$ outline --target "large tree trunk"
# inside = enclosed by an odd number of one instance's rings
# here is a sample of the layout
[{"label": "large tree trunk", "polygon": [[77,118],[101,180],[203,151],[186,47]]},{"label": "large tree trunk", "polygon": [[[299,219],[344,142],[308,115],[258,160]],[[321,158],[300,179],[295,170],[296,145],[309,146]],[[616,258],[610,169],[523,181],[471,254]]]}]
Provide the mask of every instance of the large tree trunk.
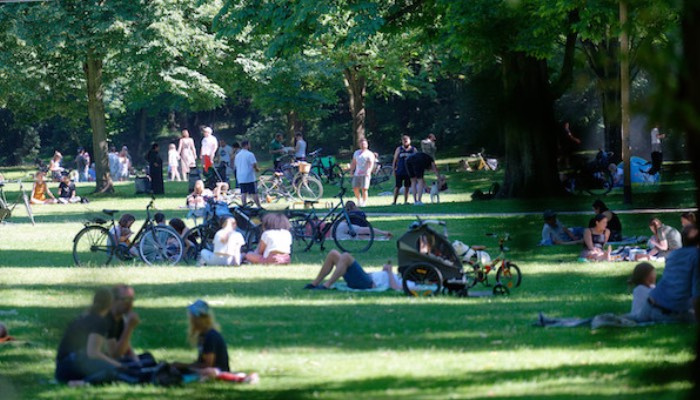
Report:
[{"label": "large tree trunk", "polygon": [[360,75],[355,68],[351,67],[344,70],[344,83],[349,95],[349,108],[352,118],[353,148],[358,145],[359,140],[365,139],[365,116],[366,78]]},{"label": "large tree trunk", "polygon": [[622,151],[621,128],[622,124],[620,90],[620,75],[619,42],[618,38],[609,38],[599,43],[595,43],[588,41],[583,42],[589,66],[596,76],[596,86],[601,99],[602,111],[604,126],[604,149],[614,152],[614,160],[620,160]]},{"label": "large tree trunk", "polygon": [[137,141],[134,146],[135,150],[135,155],[141,156],[146,153],[144,146],[147,141],[147,118],[148,116],[146,108],[140,108],[137,113]]},{"label": "large tree trunk", "polygon": [[106,123],[103,93],[102,76],[103,65],[101,59],[96,58],[94,52],[91,48],[87,54],[84,70],[86,76],[88,100],[88,112],[93,135],[93,161],[95,162],[96,182],[96,191],[103,192],[113,192],[108,159],[108,147],[106,135]]},{"label": "large tree trunk", "polygon": [[303,132],[303,120],[299,119],[298,114],[294,111],[289,111],[286,116],[287,122],[287,137],[288,143],[294,143],[296,133]]},{"label": "large tree trunk", "polygon": [[553,109],[553,97],[551,93],[546,61],[538,60],[523,53],[508,53],[503,59],[503,77],[505,93],[504,126],[506,141],[506,167],[504,184],[500,195],[507,197],[544,197],[561,194],[562,189],[557,170],[557,129]]}]

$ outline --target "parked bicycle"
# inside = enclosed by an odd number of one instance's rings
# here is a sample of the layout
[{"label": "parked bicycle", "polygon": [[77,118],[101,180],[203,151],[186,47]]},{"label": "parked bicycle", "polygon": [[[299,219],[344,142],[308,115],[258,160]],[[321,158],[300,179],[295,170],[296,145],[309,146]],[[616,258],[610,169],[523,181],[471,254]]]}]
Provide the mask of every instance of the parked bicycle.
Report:
[{"label": "parked bicycle", "polygon": [[4,191],[5,181],[0,182],[0,223],[10,218],[15,208],[18,204],[22,203],[32,224],[35,225],[35,222],[31,205],[29,201],[29,197],[25,191],[21,180],[17,181],[19,188],[19,192],[17,197],[14,202],[11,203],[7,201],[6,195]]},{"label": "parked bicycle", "polygon": [[306,163],[298,163],[296,167],[300,170],[289,180],[283,172],[275,172],[270,175],[264,174],[259,177],[257,186],[259,195],[263,196],[268,202],[277,201],[284,199],[288,201],[294,201],[298,198],[302,201],[315,201],[322,197],[323,193],[323,185],[320,180],[309,173],[310,164]]},{"label": "parked bicycle", "polygon": [[[510,249],[504,244],[511,239],[509,233],[499,236],[493,233],[487,233],[486,236],[498,238],[500,254],[493,260],[485,260],[479,256],[479,252],[485,250],[486,246],[470,246],[475,253],[468,262],[472,267],[470,271],[468,264],[465,268],[465,272],[468,288],[474,286],[480,282],[486,286],[490,286],[488,280],[489,273],[494,270],[496,271],[496,282],[501,285],[500,289],[505,292],[499,294],[508,294],[509,290],[519,286],[521,283],[521,271],[517,265],[507,259],[506,254]],[[494,290],[499,290],[497,286]]]},{"label": "parked bicycle", "polygon": [[394,173],[392,165],[392,156],[382,156],[379,157],[372,173],[370,183],[371,187],[375,187],[381,190],[383,189],[383,183],[390,181]]},{"label": "parked bicycle", "polygon": [[321,157],[322,148],[318,148],[307,155],[307,159],[311,159],[311,166],[310,173],[320,179],[324,180],[328,183],[335,184],[339,183],[344,177],[344,173],[341,167],[336,162],[335,157],[331,156]]},{"label": "parked bicycle", "polygon": [[[237,227],[241,232],[245,240],[245,244],[242,250],[244,252],[252,250],[259,242],[262,231],[259,219],[261,213],[261,209],[247,206],[241,206],[235,205],[232,207],[223,202],[217,202],[212,199],[208,201],[202,224],[198,225],[191,229],[188,235],[188,240],[192,241],[195,245],[193,249],[185,256],[188,262],[196,260],[199,254],[204,248],[213,251],[213,242],[215,234],[220,228],[220,218],[228,216],[234,217],[237,223]],[[257,217],[258,221],[254,221]]]},{"label": "parked bicycle", "polygon": [[374,239],[374,230],[371,224],[365,218],[347,211],[343,197],[347,189],[341,185],[339,193],[335,197],[339,198],[339,202],[320,218],[313,205],[318,202],[314,201],[305,202],[311,209],[310,213],[299,210],[286,210],[286,214],[290,221],[292,233],[294,238],[294,246],[300,250],[307,251],[316,243],[320,244],[321,251],[325,249],[325,241],[328,236],[332,237],[337,247],[343,251],[353,253],[359,253],[367,251],[372,246]]},{"label": "parked bicycle", "polygon": [[146,219],[143,224],[130,243],[126,244],[119,243],[119,239],[113,233],[117,231],[114,216],[120,211],[107,209],[102,212],[110,217],[109,221],[99,217],[85,223],[85,227],[78,232],[73,240],[73,256],[75,264],[79,266],[97,266],[108,265],[115,256],[118,260],[125,261],[132,260],[136,251],[139,257],[148,265],[175,264],[181,260],[185,247],[183,241],[174,229],[168,226],[161,226],[156,224],[151,215],[151,210],[154,209],[155,196],[146,207]]},{"label": "parked bicycle", "polygon": [[600,196],[608,193],[614,188],[614,178],[609,168],[611,158],[613,153],[600,150],[593,161],[588,162],[581,168],[575,171],[566,178],[564,182],[564,186],[567,191],[573,193],[585,191],[592,195]]}]

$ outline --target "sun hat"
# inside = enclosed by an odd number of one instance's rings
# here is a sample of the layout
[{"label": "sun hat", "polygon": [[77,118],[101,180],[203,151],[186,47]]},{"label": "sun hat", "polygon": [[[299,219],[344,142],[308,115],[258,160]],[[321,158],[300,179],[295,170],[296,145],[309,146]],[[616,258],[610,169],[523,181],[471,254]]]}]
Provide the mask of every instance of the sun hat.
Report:
[{"label": "sun hat", "polygon": [[209,308],[208,304],[204,301],[200,299],[199,299],[187,307],[188,310],[193,316],[198,317],[209,314]]}]

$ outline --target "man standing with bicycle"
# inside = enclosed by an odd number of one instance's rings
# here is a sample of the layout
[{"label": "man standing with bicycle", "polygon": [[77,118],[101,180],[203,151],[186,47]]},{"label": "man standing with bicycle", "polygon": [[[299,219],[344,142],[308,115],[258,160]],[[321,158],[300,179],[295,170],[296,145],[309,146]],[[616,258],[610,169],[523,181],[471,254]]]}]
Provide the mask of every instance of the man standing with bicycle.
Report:
[{"label": "man standing with bicycle", "polygon": [[252,194],[255,204],[260,208],[262,208],[260,203],[259,196],[256,189],[256,177],[255,173],[259,171],[256,158],[250,150],[250,144],[248,140],[241,141],[241,149],[236,155],[234,163],[236,174],[236,178],[241,190],[241,200],[243,205],[247,205],[247,195]]},{"label": "man standing with bicycle", "polygon": [[392,205],[396,205],[396,204],[400,189],[403,185],[404,191],[404,204],[408,204],[409,189],[411,185],[411,181],[406,168],[406,159],[416,153],[417,149],[411,145],[411,138],[407,135],[402,135],[402,145],[395,149],[392,166],[395,174],[395,181],[394,196]]},{"label": "man standing with bicycle", "polygon": [[374,153],[368,149],[368,141],[363,138],[358,143],[360,148],[354,153],[350,168],[353,173],[352,187],[358,204],[362,207],[366,204],[371,179],[371,175],[376,161],[376,157]]}]

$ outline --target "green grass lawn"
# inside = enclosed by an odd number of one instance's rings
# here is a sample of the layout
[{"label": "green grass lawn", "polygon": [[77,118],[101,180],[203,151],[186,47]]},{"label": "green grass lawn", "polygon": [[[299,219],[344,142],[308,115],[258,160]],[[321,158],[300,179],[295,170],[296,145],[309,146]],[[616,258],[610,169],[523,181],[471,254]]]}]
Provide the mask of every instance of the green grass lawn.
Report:
[{"label": "green grass lawn", "polygon": [[[511,256],[523,271],[523,284],[508,297],[457,298],[446,296],[416,299],[392,292],[376,293],[315,292],[300,289],[314,277],[325,253],[314,247],[310,253],[295,254],[290,267],[245,266],[238,268],[177,266],[173,267],[147,267],[140,263],[123,263],[103,268],[75,268],[72,263],[72,239],[87,218],[98,215],[102,208],[115,208],[144,217],[148,197],[133,195],[133,183],[118,184],[115,196],[91,197],[89,205],[35,206],[37,225],[32,226],[20,208],[8,224],[0,225],[0,318],[20,342],[0,345],[0,399],[165,398],[388,399],[503,398],[537,399],[580,398],[678,399],[686,396],[691,385],[688,377],[696,326],[664,325],[625,329],[544,329],[531,326],[540,311],[553,316],[589,316],[604,312],[626,313],[632,299],[625,284],[633,263],[577,263],[578,246],[537,248],[542,223],[540,214],[500,215],[505,213],[540,212],[546,207],[561,211],[590,211],[591,196],[532,201],[498,200],[487,202],[470,202],[469,195],[475,188],[487,188],[492,180],[501,180],[500,172],[449,173],[451,192],[442,196],[442,205],[390,207],[388,197],[373,196],[366,211],[391,214],[371,219],[374,225],[401,235],[416,216],[432,213],[465,213],[446,217],[450,237],[471,244],[495,245],[485,232],[510,232],[513,236]],[[175,388],[117,385],[73,389],[51,383],[56,348],[66,324],[88,305],[94,287],[125,282],[136,287],[136,308],[143,319],[132,341],[137,350],[150,350],[160,360],[192,361],[197,351],[186,344],[186,305],[200,297],[211,303],[228,342],[232,369],[260,372],[261,384],[247,387],[224,383],[193,384]],[[604,199],[614,209],[691,207],[694,199],[689,173],[680,169],[658,186],[635,187],[635,204],[622,206],[621,194],[613,192]],[[166,184],[166,194],[156,202],[167,217],[182,217],[186,184]],[[367,254],[357,257],[368,270],[378,270],[388,257],[396,262],[395,241],[377,242]],[[648,214],[621,214],[626,235],[648,235]],[[591,215],[561,215],[567,225],[584,225]],[[669,223],[678,227],[678,213],[660,214]],[[10,179],[24,176],[23,170],[1,171]],[[327,185],[325,201],[332,201],[333,187]],[[90,193],[90,185],[79,185],[80,194]],[[13,197],[18,187],[8,184],[9,197]]]}]

